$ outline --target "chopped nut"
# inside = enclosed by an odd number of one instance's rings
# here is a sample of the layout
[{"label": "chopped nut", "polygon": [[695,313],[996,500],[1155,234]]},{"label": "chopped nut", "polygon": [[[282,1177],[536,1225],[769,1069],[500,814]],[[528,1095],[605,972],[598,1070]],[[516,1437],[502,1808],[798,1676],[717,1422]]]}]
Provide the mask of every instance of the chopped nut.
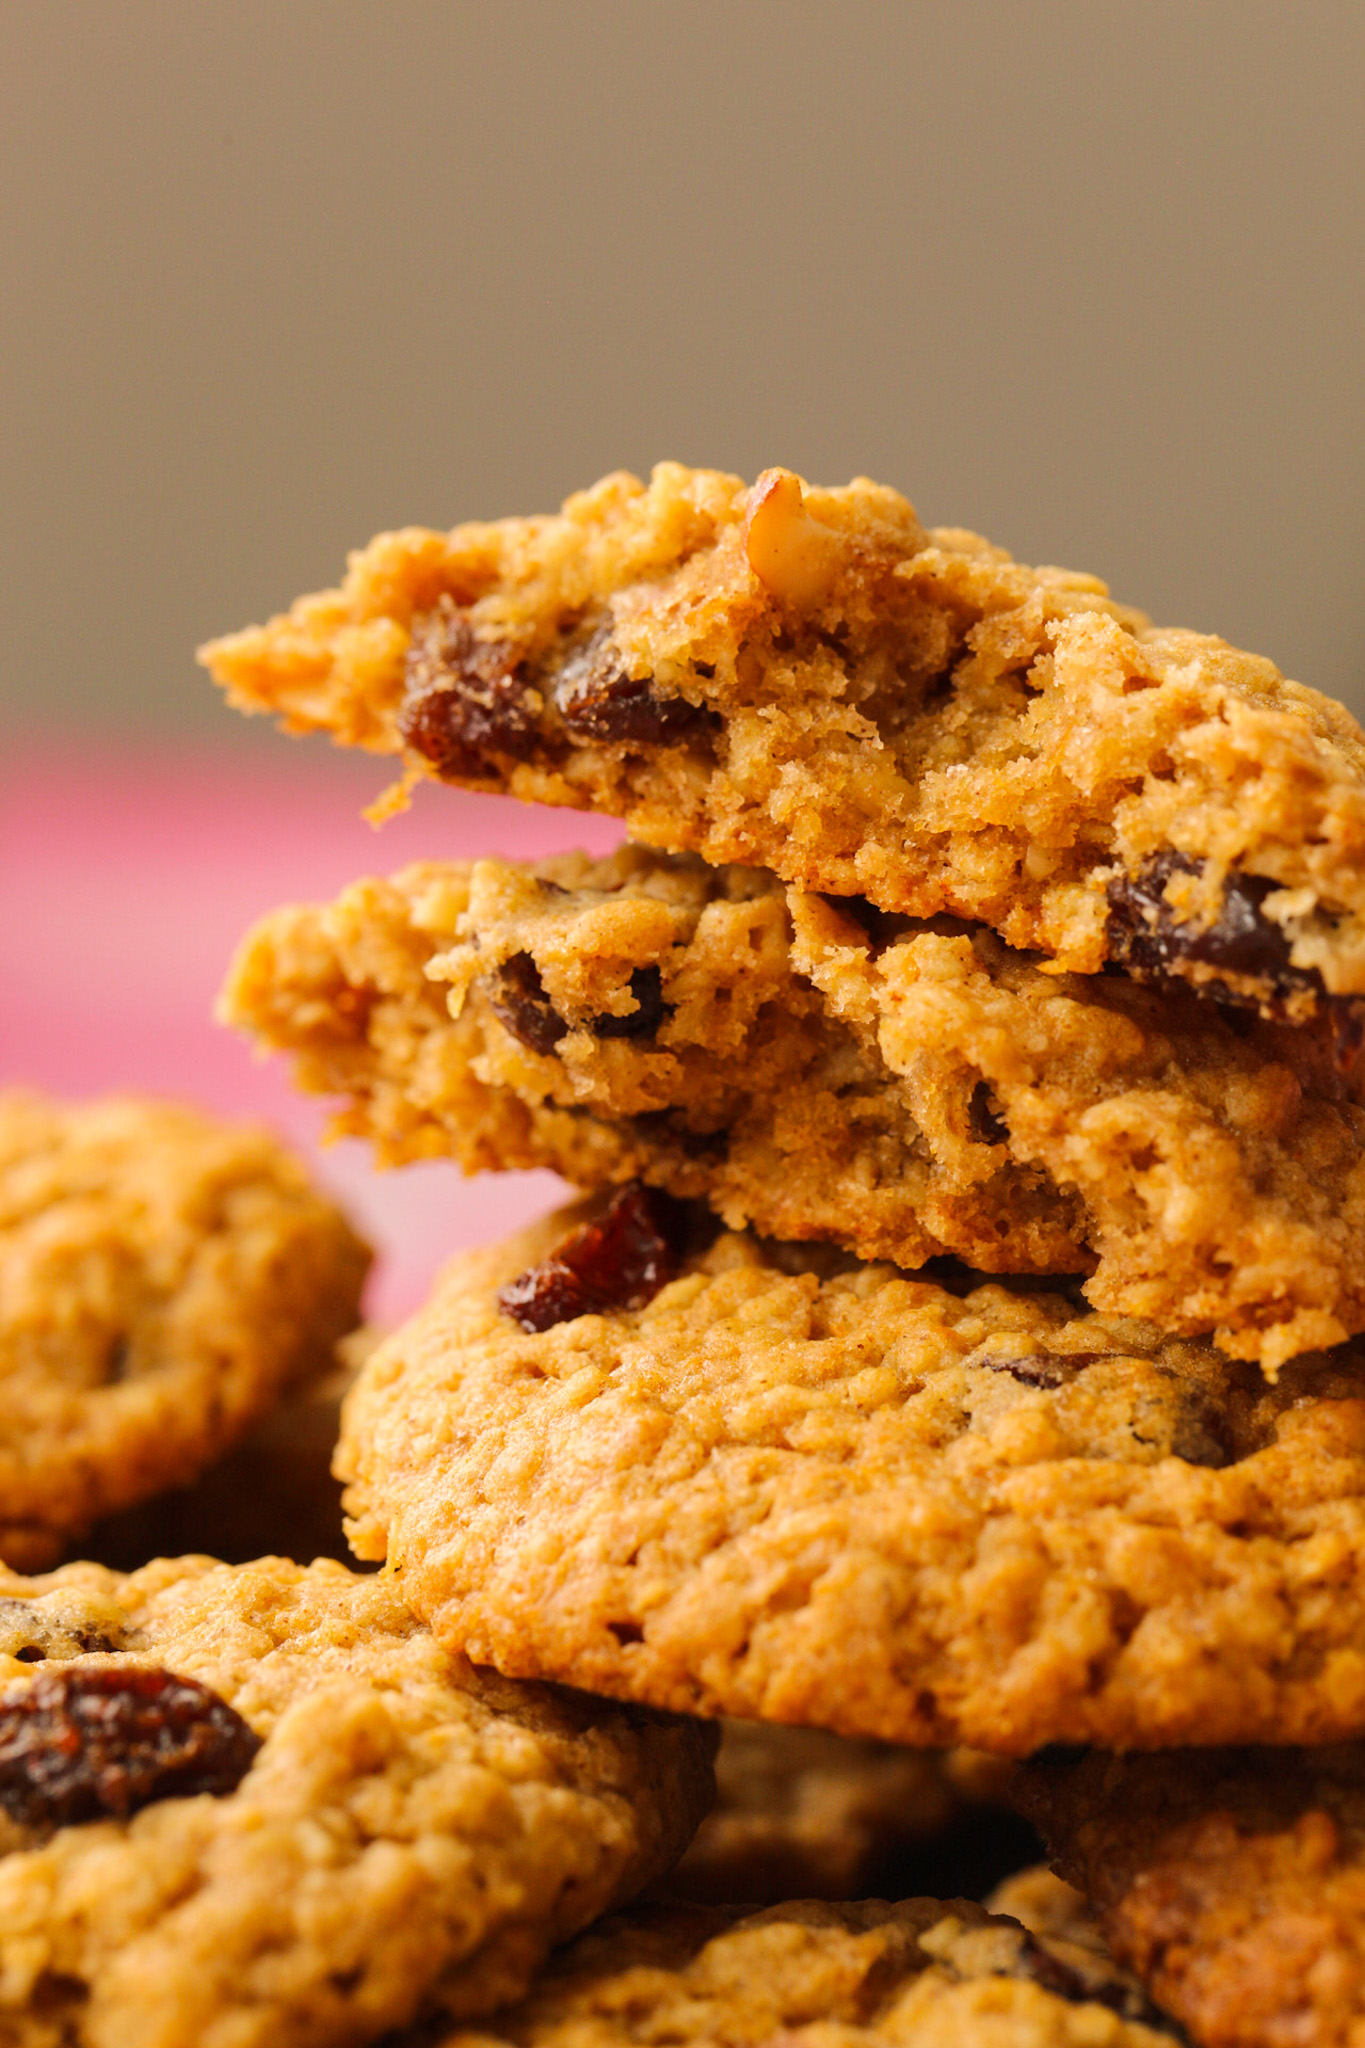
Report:
[{"label": "chopped nut", "polygon": [[744,535],[749,568],[777,600],[800,610],[817,608],[831,589],[843,556],[842,544],[833,531],[816,520],[806,511],[800,479],[790,471],[772,468],[762,474],[752,490]]}]

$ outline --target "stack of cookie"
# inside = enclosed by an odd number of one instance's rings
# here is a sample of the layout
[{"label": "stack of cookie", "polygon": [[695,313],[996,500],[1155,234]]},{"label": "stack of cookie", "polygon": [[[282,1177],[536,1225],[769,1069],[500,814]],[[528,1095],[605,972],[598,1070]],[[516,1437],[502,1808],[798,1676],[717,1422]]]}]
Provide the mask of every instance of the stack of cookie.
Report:
[{"label": "stack of cookie", "polygon": [[[0,1807],[19,1834],[0,1864],[0,2038],[29,2043],[361,2044],[417,2020],[421,2043],[960,2042],[1005,2047],[1354,2041],[1365,2020],[1365,1506],[1365,1109],[1365,738],[1341,710],[1217,639],[1153,629],[1089,577],[1024,568],[969,532],[923,530],[905,499],[865,481],[823,492],[773,470],[755,484],[665,464],[647,486],[617,475],[551,517],[383,537],[353,559],[345,585],[205,652],[235,704],[403,759],[390,808],[418,775],[623,817],[631,839],[608,860],[430,862],[264,920],[234,963],[223,1008],[391,1163],[447,1155],[468,1171],[550,1165],[586,1192],[580,1205],[448,1267],[423,1310],[369,1353],[344,1404],[337,1458],[360,1575],[338,1564],[83,1566],[4,1586],[19,1634],[11,1731],[0,1718]],[[991,1783],[988,1758],[1028,1759],[1013,1792],[1077,1887],[1028,1871],[989,1902],[852,1899]],[[727,1737],[729,1801],[660,1901],[593,1927],[544,1969],[547,1948],[656,1882],[705,1806],[710,1742],[696,1716],[751,1724]],[[67,1660],[68,1689],[24,1667]]]},{"label": "stack of cookie", "polygon": [[[607,861],[429,863],[264,921],[235,963],[225,1011],[325,1092],[386,1163],[447,1154],[468,1170],[547,1164],[596,1194],[586,1207],[454,1266],[426,1310],[375,1355],[349,1401],[339,1456],[358,1554],[383,1559],[438,1638],[499,1669],[663,1707],[1023,1756],[1057,1744],[1097,1746],[1087,1758],[1033,1766],[1020,1796],[1162,2002],[1202,2039],[1281,2039],[1290,2014],[1365,2014],[1365,1935],[1340,1932],[1355,1864],[1355,1758],[1176,1755],[1176,1745],[1318,1743],[1365,1734],[1365,1369],[1365,1129],[1357,1062],[1365,1016],[1365,740],[1342,710],[1216,639],[1153,629],[1089,577],[1026,569],[968,532],[923,530],[903,498],[866,482],[821,492],[778,470],[755,484],[663,465],[648,486],[614,476],[549,518],[383,537],[353,559],[344,587],[206,651],[235,704],[403,758],[405,787],[419,775],[622,816],[632,840]],[[1246,1928],[1294,1963],[1247,1969]]]}]

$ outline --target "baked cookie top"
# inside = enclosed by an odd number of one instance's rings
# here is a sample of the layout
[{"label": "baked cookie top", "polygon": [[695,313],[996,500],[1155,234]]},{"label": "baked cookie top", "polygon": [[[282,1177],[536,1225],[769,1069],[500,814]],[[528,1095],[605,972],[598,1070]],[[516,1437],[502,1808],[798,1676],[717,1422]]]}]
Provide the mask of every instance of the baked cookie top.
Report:
[{"label": "baked cookie top", "polygon": [[908,1268],[946,1251],[985,1271],[1085,1272],[1094,1305],[1200,1335],[1273,1371],[1294,1353],[1336,1343],[1365,1326],[1365,1116],[1326,1022],[1290,1028],[1235,1013],[1177,985],[1160,992],[1121,976],[1056,975],[980,926],[913,920],[783,886],[771,874],[628,846],[602,861],[427,863],[351,886],[335,903],[271,913],[243,941],[225,989],[220,1014],[267,1046],[292,1053],[301,1086],[345,1097],[337,1129],[370,1137],[383,1161],[452,1154],[466,1170],[544,1165],[587,1187],[638,1176],[774,1237],[827,1239]]},{"label": "baked cookie top", "polygon": [[847,1734],[1024,1755],[1054,1740],[1156,1748],[1184,1742],[1323,1740],[1365,1728],[1365,1591],[1355,1565],[1365,1543],[1365,1363],[1356,1344],[1291,1361],[1275,1385],[1213,1350],[1015,1283],[948,1287],[805,1247],[774,1247],[731,1233],[698,1252],[665,1198],[634,1188],[452,1263],[427,1307],[373,1353],[345,1404],[339,1456],[359,1555],[384,1557],[440,1639],[500,1668],[688,1711],[827,1726]]},{"label": "baked cookie top", "polygon": [[1237,2043],[1239,2048],[1279,2048],[1291,2040],[1342,2048],[1359,2041],[1365,2017],[1365,1744],[1321,1748],[1177,1751],[1153,1756],[1053,1755],[1023,1768],[1013,1795],[1042,1831],[1061,1871],[1084,1889],[1112,1947],[1197,2041]]},{"label": "baked cookie top", "polygon": [[353,557],[341,589],[301,599],[283,617],[207,645],[200,655],[237,707],[403,758],[407,772],[623,816],[634,838],[722,862],[763,863],[789,881],[920,917],[954,912],[1081,973],[1118,961],[1137,973],[1179,977],[1272,1013],[1306,1016],[1324,996],[1365,993],[1365,736],[1340,705],[1283,678],[1271,663],[1206,635],[1153,629],[1090,576],[1021,566],[973,533],[923,529],[903,496],[862,479],[838,490],[807,487],[789,471],[768,470],[751,489],[735,476],[661,464],[647,485],[620,473],[568,501],[559,515],[382,535]]},{"label": "baked cookie top", "polygon": [[190,1479],[244,1434],[285,1389],[329,1369],[337,1340],[356,1323],[369,1254],[336,1208],[312,1187],[300,1163],[262,1128],[229,1124],[184,1106],[128,1097],[65,1106],[31,1094],[0,1093],[0,1556],[18,1568],[45,1566],[98,1517]]},{"label": "baked cookie top", "polygon": [[747,1915],[740,1909],[638,1908],[593,1928],[547,1968],[523,2003],[473,2029],[440,2038],[440,2048],[624,2048],[657,2043],[660,2048],[772,2048],[852,2048],[875,2041],[923,2048],[1168,2048],[1173,2031],[1120,1973],[1081,1951],[1072,1952],[963,1900],[910,1899],[902,1902],[788,1903]]},{"label": "baked cookie top", "polygon": [[328,1560],[306,1568],[272,1557],[234,1568],[203,1557],[157,1561],[127,1578],[84,1563],[35,1580],[0,1572],[0,2040],[25,2048],[80,2042],[107,2048],[312,2048],[371,2039],[434,2008],[464,2019],[518,1996],[549,1946],[640,1887],[678,1855],[710,1798],[710,1741],[698,1726],[497,1678],[441,1653],[382,1576],[359,1577]]}]

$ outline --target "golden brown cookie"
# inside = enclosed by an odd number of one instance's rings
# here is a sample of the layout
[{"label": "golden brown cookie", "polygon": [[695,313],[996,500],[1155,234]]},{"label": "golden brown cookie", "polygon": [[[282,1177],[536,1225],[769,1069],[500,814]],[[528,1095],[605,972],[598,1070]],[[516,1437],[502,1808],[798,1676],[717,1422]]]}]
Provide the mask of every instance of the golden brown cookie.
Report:
[{"label": "golden brown cookie", "polygon": [[301,1086],[345,1097],[337,1129],[370,1137],[383,1161],[450,1154],[467,1170],[548,1165],[584,1187],[639,1176],[680,1196],[703,1196],[731,1224],[786,1238],[824,1238],[909,1268],[946,1251],[985,1271],[1086,1272],[1093,1304],[1215,1341],[1267,1367],[1365,1328],[1365,1121],[1321,1028],[1267,1025],[1176,986],[1162,993],[1120,976],[1056,975],[978,926],[929,925],[781,886],[772,875],[629,846],[603,861],[428,863],[350,887],[334,904],[277,910],[244,940],[224,992],[222,1015],[267,1046],[292,1052]]},{"label": "golden brown cookie", "polygon": [[226,1563],[238,1565],[270,1553],[307,1562],[320,1556],[353,1562],[343,1534],[342,1488],[329,1469],[339,1432],[341,1399],[363,1357],[380,1341],[380,1331],[367,1325],[341,1341],[338,1370],[286,1397],[237,1445],[185,1488],[173,1488],[96,1523],[82,1541],[86,1558],[127,1573],[155,1558],[203,1551]]},{"label": "golden brown cookie", "polygon": [[241,1438],[286,1390],[332,1368],[336,1341],[356,1323],[369,1254],[334,1206],[313,1189],[300,1163],[263,1129],[227,1124],[187,1107],[129,1097],[64,1106],[27,1093],[0,1095],[0,1555],[16,1567],[48,1564],[99,1517],[189,1480]]},{"label": "golden brown cookie", "polygon": [[462,2020],[519,1996],[548,1948],[645,1884],[679,1853],[710,1799],[710,1740],[697,1725],[502,1680],[441,1653],[382,1576],[359,1577],[330,1561],[304,1568],[272,1557],[235,1569],[201,1557],[160,1561],[127,1578],[84,1563],[35,1580],[0,1572],[0,2041],[17,2048],[349,2048],[436,2010]]},{"label": "golden brown cookie", "polygon": [[409,778],[425,775],[624,817],[635,839],[723,862],[763,863],[788,881],[923,918],[951,911],[1081,973],[1115,962],[1140,975],[1175,976],[1270,1013],[1306,1016],[1330,995],[1365,994],[1365,736],[1341,706],[1281,677],[1273,664],[1206,635],[1152,629],[1090,576],[1024,567],[970,532],[923,529],[903,496],[862,479],[838,490],[807,487],[788,471],[768,470],[751,489],[736,477],[663,463],[647,485],[620,473],[567,502],[560,515],[383,535],[353,556],[342,588],[299,600],[285,616],[205,647],[201,656],[237,707],[403,758]]},{"label": "golden brown cookie", "polygon": [[1046,1756],[1020,1771],[1013,1796],[1041,1828],[1062,1873],[1082,1887],[1114,1951],[1199,2042],[1223,2048],[1281,2048],[1298,2041],[1319,2048],[1354,2048],[1365,2034],[1365,1746],[1354,1744],[1320,1749],[1189,1751],[1143,1756]]},{"label": "golden brown cookie", "polygon": [[718,2048],[861,2048],[861,2044],[901,2044],[901,2048],[1168,2048],[1173,2031],[1123,1975],[1081,1950],[1068,1950],[967,1902],[917,1898],[898,1903],[787,1903],[754,1914],[697,1907],[638,1908],[593,1928],[550,1964],[522,2003],[475,2028],[423,2039],[438,2048]]},{"label": "golden brown cookie", "polygon": [[373,1353],[346,1402],[339,1456],[358,1555],[384,1557],[438,1637],[497,1667],[687,1711],[826,1726],[845,1734],[1024,1755],[1053,1740],[1150,1747],[1195,1742],[1326,1740],[1365,1728],[1365,1364],[1358,1343],[1291,1361],[1275,1385],[1211,1349],[1016,1283],[947,1287],[824,1252],[725,1234],[703,1251],[687,1240],[700,1219],[634,1187],[451,1264],[426,1308]]}]

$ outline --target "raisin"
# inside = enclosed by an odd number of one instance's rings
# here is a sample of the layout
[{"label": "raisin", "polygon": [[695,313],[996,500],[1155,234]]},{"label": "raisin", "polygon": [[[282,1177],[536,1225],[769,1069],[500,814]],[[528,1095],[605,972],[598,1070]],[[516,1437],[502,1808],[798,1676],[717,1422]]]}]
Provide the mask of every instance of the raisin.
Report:
[{"label": "raisin", "polygon": [[510,642],[477,638],[468,613],[446,596],[431,613],[415,622],[408,654],[404,702],[397,721],[404,741],[424,758],[440,777],[459,779],[496,775],[507,760],[528,760],[536,750],[542,698],[529,682],[519,649]]},{"label": "raisin", "polygon": [[501,1310],[528,1332],[541,1332],[586,1313],[605,1313],[644,1306],[675,1274],[678,1268],[684,1220],[679,1204],[661,1192],[634,1181],[617,1192],[601,1216],[569,1234],[549,1257],[504,1286],[497,1297]]},{"label": "raisin", "polygon": [[0,1809],[23,1827],[47,1829],[108,1816],[123,1818],[155,1800],[209,1793],[221,1796],[237,1788],[261,1746],[261,1738],[224,1699],[202,1684],[153,1667],[88,1668],[43,1672],[21,1692],[0,1700]]},{"label": "raisin", "polygon": [[661,969],[658,964],[633,970],[628,987],[637,1007],[635,1011],[626,1015],[603,1014],[593,1020],[592,1030],[599,1039],[632,1039],[653,1036],[672,1008],[663,1002]]},{"label": "raisin", "polygon": [[1072,1374],[1116,1355],[1111,1353],[1077,1352],[1062,1354],[1040,1352],[1014,1357],[987,1357],[978,1362],[989,1370],[1006,1373],[1022,1384],[1036,1388],[1054,1389],[1063,1385]]},{"label": "raisin", "polygon": [[488,1000],[496,1016],[512,1036],[540,1055],[551,1055],[569,1027],[551,1005],[533,957],[524,951],[513,955],[505,962],[488,988]]},{"label": "raisin", "polygon": [[628,676],[608,631],[604,629],[566,661],[555,684],[555,702],[569,734],[575,739],[652,745],[676,743],[687,734],[719,724],[715,714],[692,704],[684,696],[657,696],[648,680]]},{"label": "raisin", "polygon": [[[1173,913],[1164,891],[1173,874],[1198,874],[1201,862],[1170,850],[1151,857],[1136,875],[1115,877],[1108,886],[1110,955],[1138,975],[1175,973],[1186,960],[1261,980],[1272,997],[1283,998],[1298,990],[1323,990],[1320,974],[1290,965],[1290,942],[1283,930],[1263,913],[1262,904],[1279,885],[1265,876],[1230,873],[1217,917],[1203,929],[1186,928]],[[1214,982],[1207,991],[1225,1002],[1244,1003],[1253,1000]]]}]

